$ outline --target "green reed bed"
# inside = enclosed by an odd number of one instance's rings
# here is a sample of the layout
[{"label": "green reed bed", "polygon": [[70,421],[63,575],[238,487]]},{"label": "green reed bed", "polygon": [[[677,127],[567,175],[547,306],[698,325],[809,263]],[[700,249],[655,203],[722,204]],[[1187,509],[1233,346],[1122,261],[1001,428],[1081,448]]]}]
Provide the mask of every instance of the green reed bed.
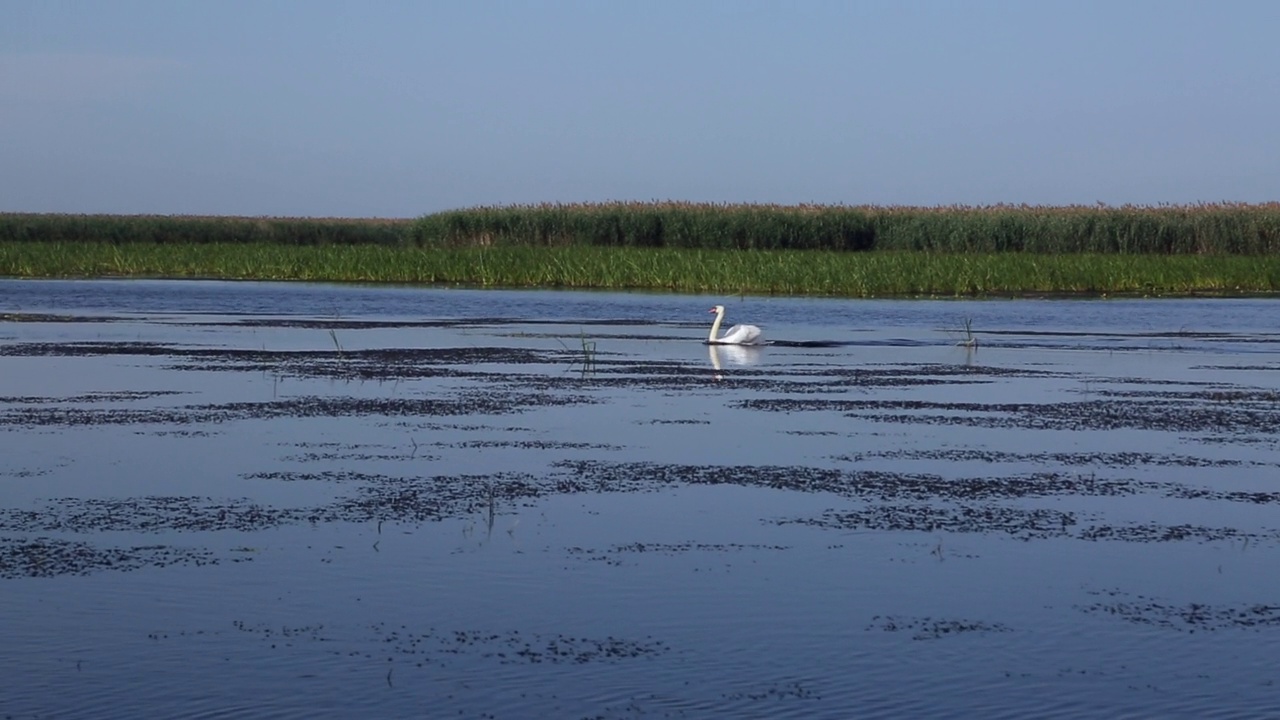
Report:
[{"label": "green reed bed", "polygon": [[601,203],[482,207],[436,213],[417,219],[268,218],[236,217],[74,215],[0,213],[0,242],[223,243],[302,245],[358,244],[397,247],[529,246],[548,247],[566,246],[780,250],[877,251],[919,251],[957,253],[1275,254],[1280,253],[1280,203],[1246,204],[1233,203],[1151,206],[947,206],[943,207],[720,204],[665,202],[635,203]]},{"label": "green reed bed", "polygon": [[1267,254],[1280,252],[1280,203],[1251,204],[1215,203],[1178,206],[950,206],[946,207],[725,205],[665,202],[481,207],[433,214],[419,219],[413,234],[415,242],[428,245],[570,245],[728,249],[887,250],[891,251],[1186,254]]},{"label": "green reed bed", "polygon": [[272,243],[129,244],[0,242],[0,275],[23,277],[100,277],[104,276],[459,284],[495,287],[535,287],[645,289],[734,294],[828,295],[858,297],[905,295],[970,296],[1030,293],[1165,294],[1280,292],[1280,256],[1064,254],[1050,255],[1024,253],[954,254],[911,252],[743,251],[588,247],[528,247],[514,246],[427,248],[374,245],[284,245]]}]

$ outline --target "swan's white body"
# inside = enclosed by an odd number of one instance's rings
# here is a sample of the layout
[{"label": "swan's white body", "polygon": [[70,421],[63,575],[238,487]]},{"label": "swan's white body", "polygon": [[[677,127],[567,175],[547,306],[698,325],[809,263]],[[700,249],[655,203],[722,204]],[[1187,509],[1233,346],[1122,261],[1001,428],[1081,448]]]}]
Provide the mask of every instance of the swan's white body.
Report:
[{"label": "swan's white body", "polygon": [[724,305],[716,305],[709,311],[716,314],[708,339],[708,344],[741,345],[753,345],[764,344],[761,328],[753,325],[741,324],[730,327],[723,336],[717,337],[725,312]]}]

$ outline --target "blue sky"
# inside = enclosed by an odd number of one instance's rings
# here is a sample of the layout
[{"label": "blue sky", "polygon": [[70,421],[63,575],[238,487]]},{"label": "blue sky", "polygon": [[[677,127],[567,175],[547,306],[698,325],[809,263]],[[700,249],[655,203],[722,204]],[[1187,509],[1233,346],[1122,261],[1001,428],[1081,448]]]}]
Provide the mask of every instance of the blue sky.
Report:
[{"label": "blue sky", "polygon": [[898,0],[761,2],[750,0],[449,1],[205,0],[6,0],[0,4],[0,211],[408,217],[450,208],[513,203],[667,199],[720,202],[900,204],[1261,202],[1280,199],[1280,2],[1175,0]]}]

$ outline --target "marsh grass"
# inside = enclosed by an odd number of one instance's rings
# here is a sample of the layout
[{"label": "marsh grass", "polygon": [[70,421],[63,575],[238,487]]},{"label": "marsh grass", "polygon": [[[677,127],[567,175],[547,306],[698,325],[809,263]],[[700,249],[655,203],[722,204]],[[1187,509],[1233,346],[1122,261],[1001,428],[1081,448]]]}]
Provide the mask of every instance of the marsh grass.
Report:
[{"label": "marsh grass", "polygon": [[470,246],[528,245],[777,250],[978,252],[1192,254],[1263,254],[1280,252],[1280,204],[1210,203],[1150,206],[1045,206],[1015,205],[914,207],[884,206],[646,203],[613,202],[481,207],[437,213],[419,219],[412,234],[414,242],[425,245]]},{"label": "marsh grass", "polygon": [[972,330],[972,317],[965,317],[962,321],[963,338],[957,345],[975,350],[978,344],[977,339]]},{"label": "marsh grass", "polygon": [[336,350],[339,366],[345,369],[345,357],[343,348],[334,329],[330,329],[327,331]]},{"label": "marsh grass", "polygon": [[[588,339],[583,330],[579,335],[580,347],[580,353],[574,365],[580,367],[580,371],[584,377],[589,374],[593,374],[596,370],[596,341]],[[569,346],[558,338],[558,342],[565,348],[566,352],[571,352]]]},{"label": "marsh grass", "polygon": [[1189,205],[1059,206],[1006,205],[972,206],[886,206],[727,204],[675,202],[606,202],[478,207],[435,213],[416,219],[393,219],[84,215],[0,213],[0,242],[93,242],[111,245],[134,243],[181,244],[375,245],[389,247],[562,247],[566,246],[779,250],[873,251],[979,253],[1280,254],[1280,203],[1201,203]]},{"label": "marsh grass", "polygon": [[595,373],[595,340],[586,340],[586,333],[579,333],[579,339],[581,350],[581,356],[579,360],[582,370],[582,375],[587,375]]},{"label": "marsh grass", "polygon": [[370,245],[285,245],[270,243],[129,244],[0,242],[0,275],[22,277],[162,277],[470,285],[484,287],[525,287],[639,289],[734,294],[822,295],[857,297],[898,296],[976,296],[1010,294],[1243,294],[1280,292],[1280,256],[1075,254],[782,251],[721,251],[704,249],[512,246],[429,248]]},{"label": "marsh grass", "polygon": [[594,372],[596,368],[596,341],[587,339],[584,332],[580,337],[583,360],[584,371]]}]

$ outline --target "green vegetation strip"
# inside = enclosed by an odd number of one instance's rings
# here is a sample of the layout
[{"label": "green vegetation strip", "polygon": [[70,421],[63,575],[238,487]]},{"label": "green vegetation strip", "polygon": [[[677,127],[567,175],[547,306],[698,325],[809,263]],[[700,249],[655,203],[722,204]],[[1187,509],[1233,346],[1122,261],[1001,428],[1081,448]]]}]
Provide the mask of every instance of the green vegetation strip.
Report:
[{"label": "green vegetation strip", "polygon": [[653,203],[616,202],[482,207],[434,213],[418,219],[380,219],[85,215],[0,213],[0,242],[201,243],[271,243],[291,245],[357,244],[402,247],[588,246],[738,250],[921,251],[952,253],[1011,252],[1049,254],[1108,253],[1133,254],[1280,254],[1280,203],[1217,203],[1151,206],[951,206],[947,207]]},{"label": "green vegetation strip", "polygon": [[1034,293],[1134,294],[1155,295],[1280,293],[1280,256],[1066,254],[1056,255],[1022,253],[958,254],[911,252],[745,251],[587,247],[538,247],[516,246],[429,248],[376,245],[288,245],[273,243],[172,243],[0,242],[0,275],[18,277],[150,277],[454,284],[495,287],[533,287],[643,289],[720,293],[851,296],[971,296]]}]

